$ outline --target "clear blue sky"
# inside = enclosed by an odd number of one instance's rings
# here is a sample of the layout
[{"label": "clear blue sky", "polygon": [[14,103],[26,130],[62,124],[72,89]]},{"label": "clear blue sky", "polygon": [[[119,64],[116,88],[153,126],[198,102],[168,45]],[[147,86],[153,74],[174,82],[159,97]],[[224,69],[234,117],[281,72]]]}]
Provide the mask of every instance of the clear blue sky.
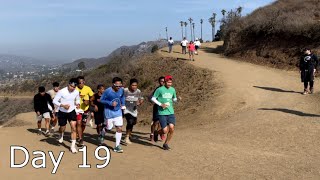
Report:
[{"label": "clear blue sky", "polygon": [[83,57],[98,57],[105,56],[113,50],[122,45],[130,45],[137,44],[143,41],[154,40],[160,36],[165,37],[165,27],[168,27],[169,36],[172,36],[176,40],[181,40],[180,20],[185,21],[190,17],[194,18],[196,25],[196,33],[199,38],[200,34],[200,19],[204,18],[203,31],[203,35],[205,40],[211,39],[211,31],[208,19],[214,11],[218,14],[217,19],[221,18],[221,9],[229,10],[239,6],[243,6],[243,15],[247,14],[259,7],[269,4],[275,0],[174,0],[161,0],[156,1],[152,0],[0,0],[0,54],[8,54],[23,55],[45,60],[60,60],[71,61]]}]

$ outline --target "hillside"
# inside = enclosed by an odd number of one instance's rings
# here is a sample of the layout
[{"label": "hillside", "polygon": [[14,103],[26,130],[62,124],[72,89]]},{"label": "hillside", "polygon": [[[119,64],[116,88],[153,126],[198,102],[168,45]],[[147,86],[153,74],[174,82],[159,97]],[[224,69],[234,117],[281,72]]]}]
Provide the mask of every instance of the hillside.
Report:
[{"label": "hillside", "polygon": [[113,51],[112,53],[105,57],[97,58],[83,58],[76,60],[71,63],[63,64],[61,68],[69,71],[70,70],[74,70],[78,69],[78,65],[80,62],[84,62],[85,64],[86,69],[93,69],[101,65],[103,65],[107,63],[113,58],[119,56],[126,56],[130,58],[133,57],[139,56],[145,54],[150,54],[153,46],[157,45],[159,49],[167,45],[166,41],[150,41],[146,42],[143,42],[137,45],[127,46],[122,46]]},{"label": "hillside", "polygon": [[320,5],[320,1],[316,0],[304,0],[303,2],[300,0],[279,0],[265,7],[256,10],[248,16],[243,17],[238,21],[236,21],[228,26],[226,34],[224,46],[226,55],[248,61],[260,64],[265,64],[279,68],[291,69],[297,66],[298,59],[301,54],[301,49],[305,47],[309,47],[317,53],[320,52],[320,15],[319,11]]}]

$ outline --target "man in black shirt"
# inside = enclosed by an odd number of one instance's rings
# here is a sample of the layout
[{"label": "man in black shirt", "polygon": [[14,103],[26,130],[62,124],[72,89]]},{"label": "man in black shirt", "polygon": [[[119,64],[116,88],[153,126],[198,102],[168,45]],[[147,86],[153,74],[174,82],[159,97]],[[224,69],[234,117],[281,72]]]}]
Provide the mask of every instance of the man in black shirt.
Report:
[{"label": "man in black shirt", "polygon": [[[301,78],[301,82],[305,83],[304,84],[304,90],[303,94],[305,95],[309,93],[311,93],[311,95],[314,91],[314,77],[317,69],[318,63],[318,58],[316,55],[312,54],[310,49],[309,48],[305,48],[304,50],[304,54],[300,59],[300,63],[299,67],[300,67]],[[311,91],[308,91],[308,84],[309,86],[309,90]]]},{"label": "man in black shirt", "polygon": [[36,134],[40,135],[42,134],[41,127],[41,122],[44,117],[45,121],[45,125],[46,129],[45,135],[47,136],[50,135],[49,128],[50,114],[51,112],[48,106],[51,106],[52,109],[54,109],[54,106],[50,95],[45,92],[45,87],[41,86],[39,88],[38,87],[39,93],[34,96],[34,109],[36,113],[37,119],[38,129],[38,133]]}]

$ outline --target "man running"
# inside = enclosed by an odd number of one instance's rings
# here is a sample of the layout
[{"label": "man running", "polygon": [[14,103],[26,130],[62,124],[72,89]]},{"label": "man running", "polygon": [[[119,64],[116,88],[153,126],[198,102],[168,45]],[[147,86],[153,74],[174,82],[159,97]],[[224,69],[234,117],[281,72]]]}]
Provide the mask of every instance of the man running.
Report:
[{"label": "man running", "polygon": [[78,82],[77,78],[72,78],[69,82],[68,86],[60,90],[56,95],[53,101],[53,103],[59,107],[58,118],[58,123],[60,127],[59,130],[60,135],[59,140],[58,138],[59,143],[63,143],[63,138],[66,127],[67,122],[69,122],[71,129],[71,145],[70,150],[73,154],[78,152],[76,148],[76,133],[77,117],[75,109],[79,109],[80,107],[80,100],[79,93],[76,89],[77,83]]},{"label": "man running", "polygon": [[[59,111],[59,107],[55,105],[53,110],[52,111],[52,116],[50,124],[50,132],[53,133],[54,133],[54,129],[58,120],[58,117],[57,116]],[[52,82],[53,89],[52,89],[47,92],[51,97],[52,101],[56,95],[56,94],[59,90],[59,84],[58,82],[54,82],[53,84]]]},{"label": "man running", "polygon": [[45,120],[45,124],[46,130],[44,134],[47,136],[51,135],[50,134],[49,128],[50,114],[51,112],[48,106],[51,106],[52,110],[54,106],[51,98],[50,95],[45,92],[45,87],[41,86],[38,89],[38,95],[37,93],[34,97],[34,109],[36,113],[37,117],[38,133],[36,134],[41,135],[42,133],[41,128],[41,124],[43,117]]},{"label": "man running", "polygon": [[[104,122],[104,106],[100,101],[100,99],[105,90],[105,89],[104,85],[100,84],[97,87],[98,92],[93,95],[90,100],[92,108],[93,106],[94,108],[94,117],[96,126],[97,134],[100,135],[101,134],[102,126]],[[99,135],[99,139],[98,138],[99,143],[103,142],[103,138],[102,141]]]},{"label": "man running", "polygon": [[114,151],[118,153],[122,153],[123,151],[120,145],[122,134],[122,128],[123,124],[122,111],[126,108],[125,105],[125,101],[124,92],[122,84],[122,79],[118,77],[114,77],[112,81],[113,85],[104,91],[100,100],[101,103],[104,104],[105,109],[104,110],[104,120],[105,118],[104,126],[107,126],[102,129],[101,136],[100,138],[103,140],[106,132],[106,130],[111,130],[114,126],[116,127],[116,131],[115,135],[116,141]]},{"label": "man running", "polygon": [[[153,134],[155,130],[156,128],[157,130],[160,126],[159,122],[158,109],[158,105],[156,104],[154,104],[153,109],[153,114],[151,126],[150,141],[154,141],[154,134]],[[149,98],[151,101],[151,97],[152,98],[154,93],[158,88],[163,86],[165,83],[165,77],[162,76],[158,78],[158,81],[159,85],[152,93]],[[162,134],[161,139],[164,140],[164,135],[163,136]]]},{"label": "man running", "polygon": [[138,88],[138,80],[136,79],[131,79],[130,81],[130,85],[129,87],[124,89],[125,102],[126,108],[124,111],[124,115],[127,121],[126,132],[126,136],[125,140],[126,144],[132,144],[132,142],[130,140],[134,125],[137,123],[137,116],[138,114],[137,107],[143,104],[144,99],[141,92]]},{"label": "man running", "polygon": [[167,134],[167,137],[164,144],[163,145],[163,149],[165,150],[169,150],[171,149],[168,145],[172,137],[174,132],[174,128],[176,120],[174,114],[173,102],[177,102],[177,98],[175,89],[172,86],[172,76],[166,76],[165,79],[165,85],[163,86],[158,88],[155,92],[152,98],[153,102],[158,105],[159,120],[162,130],[157,131],[157,129],[154,133],[154,141],[156,142],[158,139],[158,134]]},{"label": "man running", "polygon": [[89,101],[90,99],[94,94],[91,88],[90,87],[85,85],[85,78],[82,76],[78,76],[77,78],[78,80],[77,91],[79,91],[80,95],[80,107],[83,111],[83,113],[81,113],[81,118],[77,120],[77,131],[79,139],[78,142],[79,146],[83,146],[84,145],[83,140],[83,133],[85,129],[87,120],[90,112],[89,111],[90,102]]},{"label": "man running", "polygon": [[[304,84],[304,90],[303,94],[305,95],[309,93],[312,94],[314,91],[314,78],[318,65],[318,57],[315,55],[311,53],[311,49],[307,48],[304,49],[304,54],[300,59],[300,64],[301,82],[305,83]],[[308,83],[309,85],[309,90],[311,91],[308,91]]]}]

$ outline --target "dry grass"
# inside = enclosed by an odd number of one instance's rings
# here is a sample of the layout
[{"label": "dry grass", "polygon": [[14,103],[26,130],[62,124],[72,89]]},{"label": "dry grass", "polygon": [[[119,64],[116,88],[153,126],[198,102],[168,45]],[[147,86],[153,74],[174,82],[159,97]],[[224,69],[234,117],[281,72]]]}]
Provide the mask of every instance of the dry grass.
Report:
[{"label": "dry grass", "polygon": [[4,124],[6,122],[12,118],[16,115],[21,113],[33,111],[33,103],[31,98],[14,98],[6,97],[4,98],[0,98],[0,125]]}]

